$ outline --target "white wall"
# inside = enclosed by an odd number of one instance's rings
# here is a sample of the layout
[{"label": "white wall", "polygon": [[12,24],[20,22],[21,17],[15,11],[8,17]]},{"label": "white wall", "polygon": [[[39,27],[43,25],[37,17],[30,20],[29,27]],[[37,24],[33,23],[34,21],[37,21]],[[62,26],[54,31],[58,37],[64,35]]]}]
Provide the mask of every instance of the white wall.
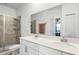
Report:
[{"label": "white wall", "polygon": [[13,9],[5,6],[4,5],[0,5],[0,15],[7,15],[12,16],[16,16],[16,10]]},{"label": "white wall", "polygon": [[45,26],[46,30],[45,28],[45,34],[48,35],[55,35],[55,22],[56,18],[61,18],[62,14],[62,7],[60,6],[56,6],[58,7],[51,8],[47,10],[37,13],[32,15],[32,20],[36,20],[36,29],[37,31],[35,32],[39,33],[39,24],[42,23],[46,23],[46,28]]},{"label": "white wall", "polygon": [[[69,3],[71,4],[66,3],[68,4],[63,4],[62,7],[62,23],[61,27],[62,25],[61,30],[62,31],[61,35],[67,37],[71,37],[66,39],[68,39],[68,42],[77,43],[79,44],[79,3]],[[75,13],[75,15],[65,16],[68,14],[73,14],[71,13]],[[72,37],[77,37],[75,38]]]},{"label": "white wall", "polygon": [[31,19],[31,14],[32,14],[45,10],[49,8],[54,7],[61,4],[62,3],[55,3],[57,4],[51,3],[52,4],[49,3],[47,4],[26,4],[20,8],[18,9],[17,10],[17,15],[21,16],[21,35],[23,36],[27,36],[27,34],[30,34],[30,25],[31,21],[30,23]]},{"label": "white wall", "polygon": [[[62,25],[61,29],[62,33],[62,36],[71,37],[79,37],[79,26],[78,28],[79,22],[79,2],[78,4],[76,3],[69,3],[71,4],[66,3],[68,4],[63,4],[62,7]],[[68,14],[73,14],[74,13],[76,15],[65,16]]]}]

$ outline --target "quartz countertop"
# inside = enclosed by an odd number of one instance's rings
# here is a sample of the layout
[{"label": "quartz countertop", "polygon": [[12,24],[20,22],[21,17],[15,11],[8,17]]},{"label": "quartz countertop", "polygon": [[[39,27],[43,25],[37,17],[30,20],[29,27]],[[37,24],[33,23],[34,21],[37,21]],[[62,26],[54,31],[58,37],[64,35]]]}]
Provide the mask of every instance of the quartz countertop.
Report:
[{"label": "quartz countertop", "polygon": [[32,42],[45,46],[49,47],[50,48],[58,50],[72,54],[77,55],[79,55],[79,44],[72,43],[66,42],[60,42],[60,40],[54,40],[58,38],[55,38],[55,37],[51,39],[47,38],[37,37],[38,38],[34,37],[26,36],[28,37],[20,37],[20,39],[26,40]]}]

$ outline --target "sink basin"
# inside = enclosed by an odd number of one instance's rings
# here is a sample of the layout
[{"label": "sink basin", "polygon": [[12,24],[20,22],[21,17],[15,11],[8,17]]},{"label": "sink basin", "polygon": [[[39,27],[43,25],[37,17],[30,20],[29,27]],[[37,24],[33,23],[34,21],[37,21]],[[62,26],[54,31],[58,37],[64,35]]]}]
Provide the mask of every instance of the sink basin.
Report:
[{"label": "sink basin", "polygon": [[[75,48],[78,48],[79,46],[78,44],[71,43],[67,42],[62,42],[64,43],[60,42],[63,46],[67,46]],[[59,42],[58,41],[58,43],[59,43]]]},{"label": "sink basin", "polygon": [[58,40],[54,40],[46,38],[37,38],[37,40],[43,42],[41,41],[50,42],[61,42]]},{"label": "sink basin", "polygon": [[61,47],[69,48],[73,49],[71,48],[77,48],[79,46],[76,44],[64,42],[52,42],[52,46],[53,45]]},{"label": "sink basin", "polygon": [[74,47],[74,48],[78,48],[79,46],[78,44],[71,43],[67,43],[68,45]]}]

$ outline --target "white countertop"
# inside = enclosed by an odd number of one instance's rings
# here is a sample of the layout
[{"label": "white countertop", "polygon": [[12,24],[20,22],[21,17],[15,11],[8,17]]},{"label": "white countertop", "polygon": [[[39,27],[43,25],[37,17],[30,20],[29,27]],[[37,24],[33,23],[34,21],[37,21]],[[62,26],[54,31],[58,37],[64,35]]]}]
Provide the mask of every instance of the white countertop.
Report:
[{"label": "white countertop", "polygon": [[42,38],[38,37],[38,38],[27,36],[29,37],[23,37],[19,38],[21,39],[33,42],[41,45],[46,46],[50,48],[56,49],[64,52],[68,52],[67,53],[79,55],[79,44],[70,43],[60,42],[59,40],[55,40],[55,38],[51,39],[46,38]]}]

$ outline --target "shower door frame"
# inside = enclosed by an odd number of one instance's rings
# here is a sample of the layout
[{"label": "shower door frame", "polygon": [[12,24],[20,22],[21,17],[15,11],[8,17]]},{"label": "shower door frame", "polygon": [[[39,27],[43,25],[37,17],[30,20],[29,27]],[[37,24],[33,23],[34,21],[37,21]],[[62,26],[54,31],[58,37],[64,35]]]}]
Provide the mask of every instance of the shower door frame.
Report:
[{"label": "shower door frame", "polygon": [[[2,48],[1,46],[3,52],[4,51],[6,50],[5,45],[6,47],[5,42],[6,44],[5,39],[6,41],[5,34],[5,28],[6,30],[5,26],[6,28],[5,23],[5,19],[6,21],[5,17],[7,16],[11,17],[9,16],[11,15],[0,15],[1,16],[3,16],[3,20],[2,18],[3,22],[3,27],[2,31],[3,29],[3,34],[2,45],[1,44]],[[10,16],[12,17],[17,17],[19,16]]]},{"label": "shower door frame", "polygon": [[5,48],[5,16],[3,16],[3,41],[2,39],[3,43],[2,45],[4,45],[2,47],[4,52]]},{"label": "shower door frame", "polygon": [[3,51],[5,50],[5,16],[1,15],[0,16],[2,16],[2,20],[1,18],[2,22],[2,40],[1,38],[2,42],[1,40],[2,44],[1,42],[1,47],[0,47],[2,52]]}]

